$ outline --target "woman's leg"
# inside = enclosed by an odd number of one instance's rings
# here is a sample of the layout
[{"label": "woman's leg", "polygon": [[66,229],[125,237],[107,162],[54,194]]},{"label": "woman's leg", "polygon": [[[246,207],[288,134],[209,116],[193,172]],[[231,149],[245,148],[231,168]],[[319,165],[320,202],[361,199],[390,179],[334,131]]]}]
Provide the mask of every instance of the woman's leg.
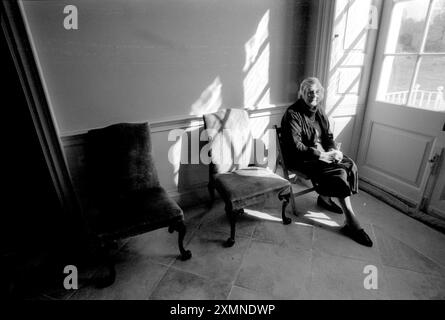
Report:
[{"label": "woman's leg", "polygon": [[342,208],[335,203],[332,199],[332,198],[328,196],[324,196],[319,194],[319,196],[317,200],[317,204],[322,207],[332,212],[339,213],[337,214],[342,214],[343,212]]},{"label": "woman's leg", "polygon": [[345,219],[346,225],[347,225],[357,230],[361,229],[361,226],[353,210],[350,198],[349,196],[345,198],[338,198],[340,204],[342,208],[345,215]]},{"label": "woman's leg", "polygon": [[320,195],[318,196],[323,199],[326,203],[331,203],[332,199],[331,201],[331,197]]},{"label": "woman's leg", "polygon": [[367,234],[362,228],[352,208],[350,198],[349,196],[344,198],[338,198],[341,206],[345,215],[346,228],[342,228],[343,232],[357,242],[365,246],[369,247],[373,247],[373,242]]}]

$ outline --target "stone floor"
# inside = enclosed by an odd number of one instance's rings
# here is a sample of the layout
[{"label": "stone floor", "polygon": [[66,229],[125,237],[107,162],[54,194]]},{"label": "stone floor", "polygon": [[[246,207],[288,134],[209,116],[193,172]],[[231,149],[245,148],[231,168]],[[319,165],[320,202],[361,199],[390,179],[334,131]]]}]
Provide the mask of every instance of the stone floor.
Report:
[{"label": "stone floor", "polygon": [[[126,241],[118,252],[117,279],[113,285],[105,289],[96,289],[88,286],[72,291],[63,297],[67,299],[228,299],[233,300],[254,299],[445,299],[445,235],[403,214],[362,191],[353,198],[353,205],[365,229],[374,241],[374,247],[368,248],[360,245],[340,234],[339,229],[343,222],[343,216],[325,211],[316,205],[316,194],[312,193],[296,199],[298,209],[301,214],[300,218],[293,216],[289,205],[288,216],[292,216],[293,224],[285,226],[281,223],[279,200],[271,199],[257,208],[247,209],[238,223],[236,244],[231,248],[224,248],[223,243],[228,237],[229,229],[222,203],[216,203],[211,210],[204,207],[199,207],[185,211],[187,226],[186,247],[192,251],[193,257],[187,261],[178,260],[177,237],[163,229],[132,238]],[[370,278],[364,272],[366,266],[375,266],[377,271],[376,289],[365,289],[364,282]]]}]

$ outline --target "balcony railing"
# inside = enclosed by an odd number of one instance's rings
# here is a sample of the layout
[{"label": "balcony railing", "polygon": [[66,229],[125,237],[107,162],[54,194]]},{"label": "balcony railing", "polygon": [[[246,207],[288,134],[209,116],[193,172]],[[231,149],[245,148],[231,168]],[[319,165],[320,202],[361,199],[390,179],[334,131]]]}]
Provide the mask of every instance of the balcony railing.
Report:
[{"label": "balcony railing", "polygon": [[420,85],[416,84],[410,96],[409,91],[402,91],[387,93],[385,96],[385,101],[396,104],[408,104],[406,105],[427,109],[437,111],[445,111],[444,88],[443,86],[439,86],[436,91],[420,90]]}]

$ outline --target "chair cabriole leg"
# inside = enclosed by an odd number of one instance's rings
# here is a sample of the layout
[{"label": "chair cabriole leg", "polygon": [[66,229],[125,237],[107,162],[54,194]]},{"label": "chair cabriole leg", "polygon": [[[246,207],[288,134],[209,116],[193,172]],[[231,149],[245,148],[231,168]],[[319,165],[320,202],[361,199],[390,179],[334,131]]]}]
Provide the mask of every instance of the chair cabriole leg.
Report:
[{"label": "chair cabriole leg", "polygon": [[225,247],[231,247],[234,245],[235,241],[236,223],[237,217],[238,215],[244,213],[243,209],[237,210],[233,210],[231,206],[226,205],[226,209],[225,209],[227,217],[228,217],[230,225],[230,236],[225,243]]},{"label": "chair cabriole leg", "polygon": [[209,182],[207,186],[210,198],[210,203],[209,201],[208,207],[212,207],[215,200],[215,188],[212,182]]},{"label": "chair cabriole leg", "polygon": [[284,225],[287,225],[291,223],[292,221],[288,216],[287,218],[285,211],[287,206],[289,202],[290,197],[293,196],[292,191],[290,191],[290,193],[283,194],[279,194],[279,198],[282,202],[282,220]]},{"label": "chair cabriole leg", "polygon": [[189,259],[193,256],[190,250],[186,250],[184,247],[183,242],[185,237],[186,231],[186,227],[183,220],[176,222],[169,227],[169,231],[171,234],[174,230],[178,232],[178,245],[180,252],[181,256],[181,260],[184,261]]}]

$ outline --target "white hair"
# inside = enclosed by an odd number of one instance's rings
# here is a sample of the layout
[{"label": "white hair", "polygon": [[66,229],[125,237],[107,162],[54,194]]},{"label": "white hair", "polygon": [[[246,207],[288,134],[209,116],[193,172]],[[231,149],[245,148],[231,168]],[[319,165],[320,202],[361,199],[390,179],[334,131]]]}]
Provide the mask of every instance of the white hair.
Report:
[{"label": "white hair", "polygon": [[304,95],[307,91],[309,89],[314,85],[318,86],[318,87],[320,90],[320,100],[323,100],[324,96],[324,88],[321,83],[319,79],[315,77],[308,77],[301,82],[299,92],[299,98],[303,97]]}]

